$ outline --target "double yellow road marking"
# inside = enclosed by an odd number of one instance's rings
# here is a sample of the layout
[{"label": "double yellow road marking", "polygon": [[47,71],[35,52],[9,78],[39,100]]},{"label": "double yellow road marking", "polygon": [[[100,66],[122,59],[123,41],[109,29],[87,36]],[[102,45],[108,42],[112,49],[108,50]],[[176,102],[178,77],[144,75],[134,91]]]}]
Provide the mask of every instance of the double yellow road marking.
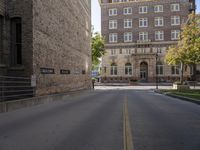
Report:
[{"label": "double yellow road marking", "polygon": [[128,109],[128,100],[126,95],[124,99],[123,110],[123,134],[124,146],[124,150],[134,150],[133,143],[132,133],[130,123]]}]

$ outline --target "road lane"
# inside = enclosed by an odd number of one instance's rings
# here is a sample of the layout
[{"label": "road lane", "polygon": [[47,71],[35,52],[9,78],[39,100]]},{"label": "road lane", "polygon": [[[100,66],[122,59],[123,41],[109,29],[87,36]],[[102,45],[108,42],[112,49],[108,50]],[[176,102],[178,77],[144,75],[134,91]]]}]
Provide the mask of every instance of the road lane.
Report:
[{"label": "road lane", "polygon": [[[120,90],[114,89],[116,90],[99,90],[83,94],[70,97],[65,101],[57,101],[52,103],[36,106],[7,113],[0,114],[0,150],[124,150],[124,137],[123,128],[124,124],[123,107],[126,106],[126,114],[130,114],[127,117],[130,122],[130,127],[128,131],[132,133],[132,142],[135,150],[200,150],[200,107],[199,105],[183,101],[157,94],[149,90]],[[127,104],[123,103],[127,100]]]},{"label": "road lane", "polygon": [[133,130],[134,150],[200,150],[200,109],[199,105],[183,101],[165,96],[155,93],[151,91],[136,91],[132,92],[128,92],[129,106],[129,112],[131,123]]},{"label": "road lane", "polygon": [[[120,150],[123,148],[122,125],[122,112],[123,96],[119,93],[114,93],[109,91],[103,93],[103,96],[98,92],[91,96],[87,96],[84,98],[79,97],[80,99],[73,101],[69,101],[63,102],[58,104],[56,103],[55,107],[49,105],[49,108],[45,108],[45,104],[38,109],[41,112],[37,113],[32,107],[32,111],[26,109],[19,111],[14,112],[0,115],[0,150],[69,150],[109,150],[111,149]],[[20,114],[24,113],[23,117],[16,117],[20,120],[15,120],[15,116],[18,116],[18,112]],[[7,117],[4,123],[5,116]]]}]

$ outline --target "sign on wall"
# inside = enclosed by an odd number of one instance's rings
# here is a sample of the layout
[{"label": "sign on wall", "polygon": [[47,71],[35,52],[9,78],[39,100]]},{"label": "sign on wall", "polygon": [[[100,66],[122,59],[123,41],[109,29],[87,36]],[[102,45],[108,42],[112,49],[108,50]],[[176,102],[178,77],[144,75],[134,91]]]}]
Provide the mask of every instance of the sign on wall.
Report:
[{"label": "sign on wall", "polygon": [[54,74],[55,72],[53,68],[40,68],[41,75],[42,74]]}]

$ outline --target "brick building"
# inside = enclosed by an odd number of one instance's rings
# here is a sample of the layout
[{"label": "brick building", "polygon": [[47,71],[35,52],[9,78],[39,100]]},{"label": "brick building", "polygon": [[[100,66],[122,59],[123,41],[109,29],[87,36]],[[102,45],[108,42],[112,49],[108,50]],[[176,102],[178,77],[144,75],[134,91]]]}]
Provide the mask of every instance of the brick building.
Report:
[{"label": "brick building", "polygon": [[[106,55],[102,58],[102,82],[127,82],[131,79],[146,82],[154,82],[157,76],[160,81],[170,81],[178,79],[180,73],[179,66],[169,66],[164,61],[167,49],[172,45],[177,44],[181,30],[181,25],[187,22],[188,14],[195,10],[195,0],[101,0],[100,3],[101,7],[102,27],[102,34],[105,38]],[[193,70],[192,66],[188,66],[184,69],[185,78],[189,78],[193,74]]]},{"label": "brick building", "polygon": [[90,80],[91,56],[90,40],[91,22],[91,0],[62,0],[58,1],[42,0],[0,0],[0,76],[31,77],[36,78],[36,95],[41,95],[64,92],[73,90],[86,89],[90,88],[91,81]]}]

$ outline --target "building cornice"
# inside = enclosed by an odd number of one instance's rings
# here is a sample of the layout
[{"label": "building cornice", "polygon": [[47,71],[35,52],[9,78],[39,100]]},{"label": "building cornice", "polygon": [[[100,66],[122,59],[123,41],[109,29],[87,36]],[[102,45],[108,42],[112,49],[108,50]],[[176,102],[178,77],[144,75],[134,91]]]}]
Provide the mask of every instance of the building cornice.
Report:
[{"label": "building cornice", "polygon": [[[104,6],[108,5],[112,6],[113,5],[128,4],[139,3],[145,2],[143,3],[148,2],[156,2],[161,0],[144,0],[134,1],[122,2],[108,3],[102,3],[102,0],[98,0],[100,4],[100,6]],[[174,0],[177,1],[181,1],[179,0]],[[168,3],[170,2],[165,1]],[[165,2],[164,0],[163,2]]]},{"label": "building cornice", "polygon": [[121,43],[109,44],[105,44],[105,46],[132,46],[146,44],[154,45],[169,44],[176,44],[179,42],[177,41],[165,41],[161,42],[155,42],[141,43]]}]

